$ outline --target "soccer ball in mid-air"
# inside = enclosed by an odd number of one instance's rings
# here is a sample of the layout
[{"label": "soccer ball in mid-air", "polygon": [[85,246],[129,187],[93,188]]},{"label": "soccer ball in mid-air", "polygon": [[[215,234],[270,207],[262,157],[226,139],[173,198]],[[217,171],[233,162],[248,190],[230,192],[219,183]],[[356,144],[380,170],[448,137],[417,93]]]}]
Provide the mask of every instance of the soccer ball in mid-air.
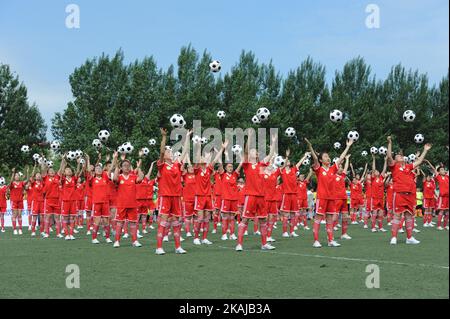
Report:
[{"label": "soccer ball in mid-air", "polygon": [[52,143],[50,145],[51,149],[55,151],[59,150],[60,146],[60,142],[55,140],[56,141],[52,141]]},{"label": "soccer ball in mid-air", "polygon": [[166,145],[165,148],[167,150],[172,150],[172,147],[168,145]]},{"label": "soccer ball in mid-air", "polygon": [[106,130],[101,130],[98,134],[98,138],[103,142],[107,142],[108,138],[110,137],[110,133]]},{"label": "soccer ball in mid-air", "polygon": [[81,150],[76,150],[75,153],[77,158],[78,158],[82,157],[83,153]]},{"label": "soccer ball in mid-air", "polygon": [[413,122],[415,119],[416,115],[414,111],[410,110],[406,110],[403,115],[403,120],[406,122]]},{"label": "soccer ball in mid-air", "polygon": [[368,155],[368,152],[366,151],[362,151],[361,154],[364,158],[365,157]]},{"label": "soccer ball in mid-air", "polygon": [[75,160],[77,156],[76,152],[72,151],[69,151],[67,154],[67,159],[71,161]]},{"label": "soccer ball in mid-air", "polygon": [[226,115],[224,111],[218,111],[217,116],[219,119],[224,119]]},{"label": "soccer ball in mid-air", "polygon": [[424,136],[421,134],[416,134],[414,138],[415,143],[416,143],[420,144],[424,142]]},{"label": "soccer ball in mid-air", "polygon": [[341,148],[341,143],[337,142],[334,143],[334,148],[337,150]]},{"label": "soccer ball in mid-air", "polygon": [[125,149],[124,144],[123,144],[119,146],[117,150],[119,153],[124,154],[126,153]]},{"label": "soccer ball in mid-air", "polygon": [[416,155],[414,154],[410,154],[408,157],[409,164],[410,163],[414,163],[416,160]]},{"label": "soccer ball in mid-air", "polygon": [[370,151],[372,155],[378,154],[378,148],[376,147],[371,147]]},{"label": "soccer ball in mid-air", "polygon": [[338,159],[340,158],[336,157],[334,158],[333,159],[333,163],[336,163],[340,160]]},{"label": "soccer ball in mid-air", "polygon": [[303,161],[302,165],[306,166],[310,165],[310,160],[311,159],[307,158]]},{"label": "soccer ball in mid-air", "polygon": [[0,186],[1,186],[5,185],[6,181],[4,177],[0,177]]},{"label": "soccer ball in mid-air", "polygon": [[24,153],[29,153],[30,149],[28,145],[24,145],[21,147],[21,151]]},{"label": "soccer ball in mid-air", "polygon": [[154,139],[150,139],[148,142],[150,146],[155,146],[156,144],[156,140]]},{"label": "soccer ball in mid-air", "polygon": [[217,60],[213,60],[215,61],[212,61],[209,65],[211,71],[215,73],[220,71],[221,69],[221,63]]},{"label": "soccer ball in mid-air", "polygon": [[252,123],[255,124],[260,124],[261,122],[257,115],[254,115],[252,118]]},{"label": "soccer ball in mid-air", "polygon": [[242,151],[242,147],[239,145],[237,144],[233,146],[232,149],[233,154],[237,155],[241,153]]},{"label": "soccer ball in mid-air", "polygon": [[171,126],[175,128],[182,128],[184,127],[186,123],[182,115],[180,114],[175,114],[171,116],[170,121]]},{"label": "soccer ball in mid-air", "polygon": [[270,112],[267,108],[263,107],[258,109],[256,115],[261,122],[268,120],[269,116],[270,116]]},{"label": "soccer ball in mid-air", "polygon": [[124,150],[126,154],[129,154],[133,152],[134,148],[131,144],[130,142],[127,142],[123,144]]},{"label": "soccer ball in mid-air", "polygon": [[296,132],[294,128],[292,127],[288,127],[285,131],[285,135],[291,138],[295,136],[296,134]]},{"label": "soccer ball in mid-air", "polygon": [[101,148],[102,146],[102,144],[100,140],[98,139],[94,139],[92,143],[92,146],[96,148]]},{"label": "soccer ball in mid-air", "polygon": [[282,156],[278,155],[279,156],[276,156],[274,160],[274,164],[278,167],[281,167],[285,165],[285,160]]},{"label": "soccer ball in mid-air", "polygon": [[378,153],[381,155],[387,155],[387,148],[383,146],[382,146],[378,149]]},{"label": "soccer ball in mid-air", "polygon": [[358,141],[359,137],[359,133],[356,131],[350,131],[347,136],[349,140],[351,140],[355,142]]},{"label": "soccer ball in mid-air", "polygon": [[40,157],[40,155],[36,153],[34,154],[33,155],[33,159],[34,161],[38,161]]},{"label": "soccer ball in mid-air", "polygon": [[208,143],[208,139],[206,137],[202,137],[200,140],[200,143],[203,145]]},{"label": "soccer ball in mid-air", "polygon": [[343,118],[343,113],[339,110],[336,109],[332,111],[329,116],[331,121],[336,123],[337,122],[341,122]]},{"label": "soccer ball in mid-air", "polygon": [[181,157],[182,153],[178,151],[173,154],[174,159],[177,159]]},{"label": "soccer ball in mid-air", "polygon": [[52,168],[54,165],[53,161],[48,160],[47,159],[45,163],[48,168]]},{"label": "soccer ball in mid-air", "polygon": [[201,137],[197,135],[194,135],[192,138],[192,140],[193,144],[197,144],[201,143]]},{"label": "soccer ball in mid-air", "polygon": [[141,150],[143,155],[146,156],[149,154],[150,150],[146,147],[143,147],[145,148],[141,148],[143,149]]}]

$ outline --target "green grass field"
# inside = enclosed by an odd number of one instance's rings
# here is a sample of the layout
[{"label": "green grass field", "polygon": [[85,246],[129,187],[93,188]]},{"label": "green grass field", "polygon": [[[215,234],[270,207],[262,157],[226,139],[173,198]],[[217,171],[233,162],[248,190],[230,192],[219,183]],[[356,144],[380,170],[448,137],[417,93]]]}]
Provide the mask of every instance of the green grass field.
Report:
[{"label": "green grass field", "polygon": [[[299,231],[300,237],[295,239],[282,239],[279,226],[274,235],[277,249],[272,252],[259,251],[259,236],[247,235],[244,245],[244,251],[240,253],[234,251],[235,241],[221,241],[219,235],[210,235],[213,246],[194,246],[191,240],[186,240],[182,245],[189,253],[185,255],[174,255],[173,241],[164,244],[166,256],[154,256],[155,242],[155,230],[140,241],[144,247],[132,248],[129,240],[122,240],[122,248],[116,249],[104,243],[94,246],[87,236],[79,234],[77,240],[68,242],[52,238],[45,240],[38,238],[31,239],[27,230],[21,237],[12,235],[10,228],[6,233],[0,233],[0,298],[7,298],[449,298],[449,232],[418,227],[423,231],[415,237],[423,242],[417,246],[407,246],[404,242],[405,235],[401,233],[398,246],[389,246],[389,233],[371,233],[360,226],[350,226],[349,233],[354,240],[341,241],[343,247],[312,249],[312,231]],[[77,264],[80,268],[80,289],[65,288],[67,264]],[[365,272],[367,264],[377,264],[380,269],[380,288],[368,289],[365,284],[366,278],[369,274]],[[321,228],[321,242],[325,244],[325,231]]]}]

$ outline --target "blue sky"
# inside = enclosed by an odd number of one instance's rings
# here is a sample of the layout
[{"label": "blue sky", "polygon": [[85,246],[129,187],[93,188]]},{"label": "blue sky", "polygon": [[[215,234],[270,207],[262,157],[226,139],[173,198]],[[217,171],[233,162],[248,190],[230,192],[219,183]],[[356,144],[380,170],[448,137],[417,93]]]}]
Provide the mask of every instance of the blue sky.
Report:
[{"label": "blue sky", "polygon": [[[401,63],[405,66],[428,74],[431,83],[437,83],[447,73],[449,56],[449,4],[448,0],[375,0],[367,1],[337,0],[286,0],[282,1],[268,0],[146,0],[115,1],[99,0],[92,1],[78,0],[67,1],[57,0],[29,1],[19,0],[0,0],[0,62],[9,64],[28,88],[30,102],[36,102],[48,124],[56,111],[62,111],[72,98],[68,78],[73,70],[87,59],[104,53],[113,54],[118,48],[122,48],[128,61],[153,55],[161,66],[165,68],[176,61],[180,48],[190,43],[199,51],[206,49],[223,63],[224,73],[236,62],[242,49],[254,51],[260,62],[268,62],[271,58],[279,71],[283,74],[296,67],[309,55],[326,66],[329,80],[350,59],[359,55],[363,56],[379,79],[385,77],[393,64]],[[66,6],[73,3],[80,7],[80,29],[69,29],[65,27]],[[365,10],[369,3],[375,3],[380,9],[381,24],[379,29],[368,29],[365,24],[367,14]]]}]

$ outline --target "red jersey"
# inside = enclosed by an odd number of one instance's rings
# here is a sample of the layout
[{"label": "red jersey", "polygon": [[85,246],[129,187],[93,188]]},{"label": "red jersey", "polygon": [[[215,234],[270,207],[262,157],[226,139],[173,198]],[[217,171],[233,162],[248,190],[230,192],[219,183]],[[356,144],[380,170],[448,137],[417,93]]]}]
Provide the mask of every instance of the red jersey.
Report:
[{"label": "red jersey", "polygon": [[60,182],[60,177],[59,175],[55,175],[51,178],[48,174],[43,178],[44,184],[44,186],[45,198],[50,199],[59,199],[60,195],[60,187],[59,180]]},{"label": "red jersey", "polygon": [[184,184],[183,191],[183,200],[185,201],[189,201],[191,202],[195,200],[195,189],[196,185],[195,180],[195,174],[193,173],[186,173],[183,177]]},{"label": "red jersey", "polygon": [[238,192],[237,181],[239,178],[239,174],[235,172],[230,173],[232,174],[226,172],[226,173],[221,174],[221,185],[222,191],[221,195],[223,200],[238,200]]},{"label": "red jersey", "polygon": [[431,199],[435,198],[435,196],[436,184],[434,180],[426,181],[426,179],[423,183],[423,191],[424,199]]},{"label": "red jersey", "polygon": [[264,162],[260,162],[253,164],[247,162],[242,165],[245,174],[246,184],[244,193],[245,195],[260,196],[264,196],[264,168],[268,165]]},{"label": "red jersey", "polygon": [[80,201],[84,199],[84,197],[85,189],[84,191],[85,186],[85,182],[81,182],[83,183],[77,183],[76,187],[75,196],[77,201]]},{"label": "red jersey", "polygon": [[338,173],[334,174],[334,199],[338,199],[342,200],[343,199],[347,199],[346,186],[345,180],[346,176],[346,174],[345,173],[337,174]]},{"label": "red jersey", "polygon": [[214,182],[215,180],[214,189],[214,193],[216,196],[220,196],[222,193],[222,175],[226,173],[219,174],[221,173],[215,172],[214,175]]},{"label": "red jersey", "polygon": [[0,207],[5,208],[7,207],[6,195],[8,187],[5,185],[1,186],[0,187]]},{"label": "red jersey", "polygon": [[282,200],[283,194],[282,190],[282,186],[281,185],[277,185],[276,188],[276,200],[277,202],[281,202]]},{"label": "red jersey", "polygon": [[42,181],[33,181],[30,186],[33,190],[33,201],[40,201],[38,202],[44,201],[44,182]]},{"label": "red jersey", "polygon": [[23,193],[25,186],[25,182],[22,181],[18,182],[13,181],[10,185],[10,200],[13,201],[22,201],[23,199]]},{"label": "red jersey", "polygon": [[92,199],[92,203],[108,203],[110,198],[110,189],[112,182],[108,176],[107,172],[103,172],[101,177],[98,177],[89,175],[88,183],[91,191]]},{"label": "red jersey", "polygon": [[366,199],[368,199],[372,198],[372,184],[371,180],[366,180],[364,184],[365,194],[366,195]]},{"label": "red jersey", "polygon": [[137,206],[136,197],[136,185],[138,176],[133,174],[129,174],[126,178],[122,173],[118,176],[117,199],[117,207],[122,208],[134,208]]},{"label": "red jersey", "polygon": [[309,185],[309,181],[307,180],[302,180],[304,181],[299,181],[297,182],[298,186],[298,192],[297,190],[298,198],[298,199],[303,200],[307,200],[307,186]]},{"label": "red jersey", "polygon": [[384,180],[383,176],[379,175],[381,176],[375,177],[373,175],[371,184],[372,186],[372,198],[381,199],[385,198],[384,197]]},{"label": "red jersey", "polygon": [[334,195],[334,175],[337,172],[338,168],[337,164],[331,165],[328,169],[318,164],[313,167],[313,169],[317,178],[317,194],[316,199],[333,199]]},{"label": "red jersey", "polygon": [[267,201],[276,201],[277,199],[277,195],[276,190],[278,183],[278,177],[280,176],[280,172],[278,168],[276,171],[272,172],[272,174],[264,174],[264,199]]},{"label": "red jersey", "polygon": [[394,192],[400,193],[405,192],[409,193],[414,192],[415,186],[415,176],[412,172],[414,168],[414,164],[406,164],[403,168],[400,163],[396,163],[389,168],[392,172],[392,176],[394,187]]},{"label": "red jersey", "polygon": [[359,181],[358,181],[355,183],[352,182],[350,186],[351,195],[351,199],[362,199],[363,197],[362,183]]},{"label": "red jersey", "polygon": [[439,187],[439,196],[442,197],[449,197],[449,175],[443,175],[445,176],[439,175],[438,174],[435,178],[435,180],[437,183]]},{"label": "red jersey", "polygon": [[295,167],[290,168],[289,174],[285,168],[281,170],[282,185],[283,193],[286,194],[297,194],[298,189],[297,180],[297,175],[296,175],[298,170],[297,167],[293,166]]},{"label": "red jersey", "polygon": [[28,188],[26,190],[27,198],[27,202],[30,203],[33,201],[33,187],[32,189],[31,184],[28,184]]},{"label": "red jersey", "polygon": [[141,183],[136,185],[136,199],[141,200],[147,200],[152,199],[153,191],[154,180],[151,180],[146,177],[145,176]]},{"label": "red jersey", "polygon": [[182,192],[181,175],[181,165],[179,162],[175,162],[172,164],[167,163],[158,161],[158,169],[159,173],[158,180],[159,192],[159,196],[181,196]]},{"label": "red jersey", "polygon": [[201,167],[194,168],[194,172],[196,177],[196,183],[195,194],[201,196],[206,196],[211,195],[211,176],[213,173],[213,168],[211,165],[207,165],[204,171]]},{"label": "red jersey", "polygon": [[392,203],[393,202],[393,198],[394,188],[392,183],[391,183],[387,186],[386,193],[386,198],[389,203]]},{"label": "red jersey", "polygon": [[77,176],[72,176],[69,180],[67,177],[63,176],[61,179],[62,191],[61,196],[61,200],[64,201],[72,201],[78,199],[76,198],[76,194]]}]

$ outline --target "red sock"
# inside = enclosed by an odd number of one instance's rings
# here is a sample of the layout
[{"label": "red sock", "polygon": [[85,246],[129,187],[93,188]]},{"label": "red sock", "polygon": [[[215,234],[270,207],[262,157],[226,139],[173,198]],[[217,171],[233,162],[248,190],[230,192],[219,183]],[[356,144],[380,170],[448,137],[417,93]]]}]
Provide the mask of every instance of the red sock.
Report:
[{"label": "red sock", "polygon": [[247,225],[245,223],[241,222],[238,226],[238,244],[242,245],[245,231],[247,227]]},{"label": "red sock", "polygon": [[304,227],[307,227],[308,225],[308,221],[306,212],[303,216],[303,223]]},{"label": "red sock", "polygon": [[373,214],[372,212],[371,221],[371,228],[374,229],[375,229],[376,222],[377,216],[375,212]]},{"label": "red sock", "polygon": [[414,219],[412,218],[406,220],[406,234],[408,239],[412,237],[412,234],[414,226]]},{"label": "red sock", "polygon": [[0,226],[3,230],[4,226],[4,213],[0,213]]},{"label": "red sock", "polygon": [[105,237],[108,238],[110,238],[111,228],[109,224],[105,226],[104,227],[105,233]]},{"label": "red sock", "polygon": [[194,224],[194,238],[198,238],[199,236],[200,226],[200,222],[197,217],[193,222]]},{"label": "red sock", "polygon": [[259,219],[255,218],[253,220],[253,231],[255,234],[258,230],[258,220]]},{"label": "red sock", "polygon": [[241,214],[237,214],[237,222],[240,223],[241,221]]},{"label": "red sock", "polygon": [[129,221],[127,220],[126,219],[123,226],[123,230],[124,234],[128,234],[128,227]]},{"label": "red sock", "polygon": [[174,237],[175,247],[176,249],[180,247],[181,245],[180,237],[181,229],[181,225],[179,221],[172,221],[173,237]]},{"label": "red sock", "polygon": [[378,223],[379,229],[382,229],[383,227],[383,218],[384,220],[383,216],[378,216]]},{"label": "red sock", "polygon": [[122,234],[123,223],[122,221],[118,221],[117,220],[116,225],[115,241],[120,241],[121,234]]},{"label": "red sock", "polygon": [[282,216],[282,232],[285,233],[287,232],[288,226],[288,218],[286,216]]},{"label": "red sock", "polygon": [[364,219],[364,225],[368,225],[369,213],[365,213],[364,216],[363,221]]},{"label": "red sock", "polygon": [[86,218],[86,225],[87,231],[89,231],[91,226],[91,220],[90,215],[87,215]]},{"label": "red sock", "polygon": [[313,225],[313,231],[314,241],[318,241],[319,239],[320,224],[320,220],[319,219],[315,219]]},{"label": "red sock", "polygon": [[191,219],[185,219],[184,224],[185,222],[185,231],[186,233],[190,233],[191,231]]},{"label": "red sock", "polygon": [[290,233],[293,233],[295,231],[295,227],[297,224],[297,220],[295,216],[293,215],[291,215],[290,226]]},{"label": "red sock", "polygon": [[431,212],[429,214],[429,218],[428,216],[429,223],[431,223],[433,218],[433,216]]},{"label": "red sock", "polygon": [[327,221],[326,226],[327,235],[328,241],[329,242],[333,241],[333,222],[331,221]]},{"label": "red sock", "polygon": [[98,225],[94,223],[93,227],[92,236],[92,240],[96,239],[98,234],[99,225]]},{"label": "red sock", "polygon": [[347,234],[348,225],[348,221],[346,220],[342,220],[342,235]]},{"label": "red sock", "polygon": [[267,233],[267,237],[271,238],[270,237],[272,236],[273,226],[274,224],[272,220],[269,220],[268,222]]},{"label": "red sock", "polygon": [[132,242],[138,241],[137,240],[137,226],[136,222],[132,222],[130,221],[129,223],[131,235]]},{"label": "red sock", "polygon": [[262,245],[265,245],[267,242],[267,222],[262,222],[258,225],[260,226],[261,234],[261,241]]},{"label": "red sock", "polygon": [[31,225],[32,223],[32,215],[30,214],[28,214],[28,224]]},{"label": "red sock", "polygon": [[69,234],[68,225],[68,221],[66,217],[64,217],[63,220],[63,227],[65,236],[68,236]]},{"label": "red sock", "polygon": [[447,214],[449,213],[445,214],[444,219],[444,223],[443,227],[446,228],[448,224],[449,218],[449,214]]},{"label": "red sock", "polygon": [[228,215],[227,217],[223,217],[222,220],[222,235],[225,235],[227,233],[228,227]]},{"label": "red sock", "polygon": [[166,226],[167,228],[168,222],[161,220],[160,219],[158,223],[157,234],[157,248],[162,248],[162,243],[165,231]]},{"label": "red sock", "polygon": [[19,230],[22,230],[22,216],[20,215],[19,214],[18,219]]},{"label": "red sock", "polygon": [[209,227],[209,218],[208,220],[207,218],[203,220],[203,234],[202,239],[206,239],[208,235]]},{"label": "red sock", "polygon": [[147,229],[147,215],[142,215],[142,229],[143,231]]},{"label": "red sock", "polygon": [[216,213],[213,217],[213,229],[216,230],[217,230],[217,226],[218,222],[219,219],[217,214]]},{"label": "red sock", "polygon": [[73,218],[70,218],[70,224],[69,222],[70,227],[69,232],[72,237],[74,233],[75,222],[75,218],[71,217]]},{"label": "red sock", "polygon": [[404,225],[405,221],[405,219],[403,216],[402,219],[401,219],[399,228],[402,229]]},{"label": "red sock", "polygon": [[393,237],[397,238],[399,229],[400,229],[400,220],[399,220],[396,218],[395,217],[392,221],[391,233],[392,237]]},{"label": "red sock", "polygon": [[231,219],[228,220],[228,223],[230,231],[230,235],[234,234],[235,232],[235,220],[232,216]]}]

